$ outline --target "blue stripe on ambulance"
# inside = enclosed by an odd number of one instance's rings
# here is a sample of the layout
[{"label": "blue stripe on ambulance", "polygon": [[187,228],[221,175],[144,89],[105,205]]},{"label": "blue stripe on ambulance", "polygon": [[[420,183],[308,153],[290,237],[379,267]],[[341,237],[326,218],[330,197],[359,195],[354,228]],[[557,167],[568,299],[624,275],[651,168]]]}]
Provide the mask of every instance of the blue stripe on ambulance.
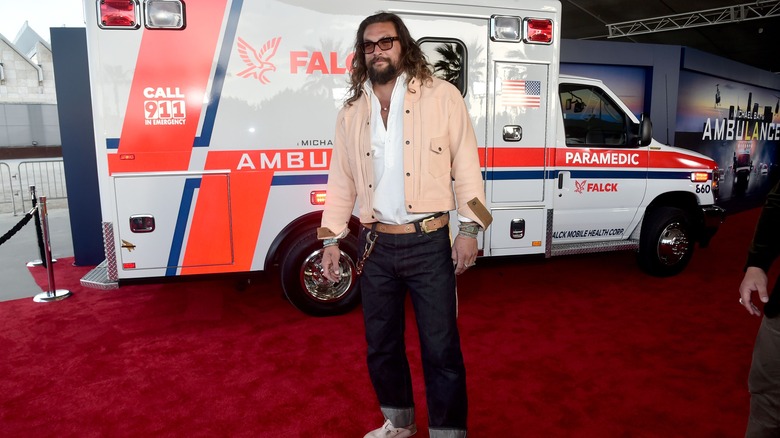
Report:
[{"label": "blue stripe on ambulance", "polygon": [[[549,178],[553,179],[557,178],[559,173],[564,171],[569,172],[570,177],[574,179],[647,179],[690,180],[693,170],[689,171],[671,170],[667,171],[659,170],[649,171],[642,169],[621,171],[611,170],[566,170],[553,170],[549,171]],[[539,179],[543,178],[544,171],[540,170],[533,170],[523,171],[519,170],[505,171],[493,171],[483,172],[483,177],[487,180],[518,180]],[[709,175],[711,180],[711,172],[707,171]]]},{"label": "blue stripe on ambulance", "polygon": [[[642,169],[634,171],[592,170],[567,170],[573,179],[648,179],[685,180],[690,181],[691,172],[675,170],[665,171],[649,171]],[[290,175],[274,176],[271,182],[273,186],[308,185],[327,184],[328,174],[313,174],[311,175]],[[520,180],[543,179],[545,171],[541,170],[531,170],[527,171],[513,170],[511,171],[491,171],[483,172],[483,179],[488,180]],[[548,171],[551,179],[555,179],[562,170]]]},{"label": "blue stripe on ambulance", "polygon": [[243,0],[234,0],[231,7],[219,56],[212,83],[211,95],[209,101],[205,114],[200,136],[195,137],[193,147],[208,147],[210,143],[217,111],[233,43],[235,38]]},{"label": "blue stripe on ambulance", "polygon": [[326,174],[320,174],[316,175],[303,175],[297,176],[293,175],[275,176],[272,179],[272,186],[302,185],[317,184],[326,184],[328,177]]},{"label": "blue stripe on ambulance", "polygon": [[174,276],[176,275],[185,235],[190,213],[192,207],[195,190],[200,188],[201,178],[187,178],[185,182],[178,215],[175,227],[166,270],[166,276]]}]

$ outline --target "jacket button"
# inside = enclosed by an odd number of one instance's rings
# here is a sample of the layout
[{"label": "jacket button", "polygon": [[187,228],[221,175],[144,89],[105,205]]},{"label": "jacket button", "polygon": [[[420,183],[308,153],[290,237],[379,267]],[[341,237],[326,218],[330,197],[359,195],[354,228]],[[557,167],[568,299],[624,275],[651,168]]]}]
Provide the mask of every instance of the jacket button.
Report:
[{"label": "jacket button", "polygon": [[367,152],[366,155],[369,156],[370,156],[370,152]]},{"label": "jacket button", "polygon": [[407,171],[406,176],[410,176],[410,172],[409,174]]},{"label": "jacket button", "polygon": [[407,113],[405,114],[409,114],[410,112],[411,111],[407,109],[405,112]]},{"label": "jacket button", "polygon": [[411,209],[412,209],[412,205],[408,205],[408,208]]},{"label": "jacket button", "polygon": [[406,140],[408,141],[404,142],[408,145],[410,144],[410,141]]},{"label": "jacket button", "polygon": [[369,188],[372,188],[372,184],[369,184]]}]

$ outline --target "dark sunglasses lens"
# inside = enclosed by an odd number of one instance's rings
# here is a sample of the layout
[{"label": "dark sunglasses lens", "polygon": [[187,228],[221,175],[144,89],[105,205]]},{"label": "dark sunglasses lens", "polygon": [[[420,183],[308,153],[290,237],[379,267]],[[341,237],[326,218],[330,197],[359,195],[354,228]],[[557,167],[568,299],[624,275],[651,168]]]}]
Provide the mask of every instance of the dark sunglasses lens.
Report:
[{"label": "dark sunglasses lens", "polygon": [[392,38],[386,38],[384,39],[380,39],[377,43],[382,50],[388,50],[392,48],[393,46],[393,42]]},{"label": "dark sunglasses lens", "polygon": [[364,53],[368,54],[373,52],[374,50],[375,44],[372,42],[364,42],[362,46],[363,52]]}]

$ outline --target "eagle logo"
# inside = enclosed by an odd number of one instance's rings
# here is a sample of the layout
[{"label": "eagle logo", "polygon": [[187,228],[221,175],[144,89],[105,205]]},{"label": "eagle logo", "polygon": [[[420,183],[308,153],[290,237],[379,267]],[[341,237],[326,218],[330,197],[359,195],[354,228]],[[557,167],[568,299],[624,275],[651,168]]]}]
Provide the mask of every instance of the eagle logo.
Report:
[{"label": "eagle logo", "polygon": [[248,67],[237,74],[243,78],[253,78],[258,80],[263,84],[267,84],[271,81],[265,76],[268,71],[276,71],[276,66],[269,61],[275,54],[281,40],[281,37],[274,38],[266,42],[258,52],[249,44],[239,36],[238,41],[238,52],[241,58]]},{"label": "eagle logo", "polygon": [[584,180],[581,182],[575,180],[575,188],[574,192],[582,194],[584,189],[586,188],[586,186],[587,180]]}]

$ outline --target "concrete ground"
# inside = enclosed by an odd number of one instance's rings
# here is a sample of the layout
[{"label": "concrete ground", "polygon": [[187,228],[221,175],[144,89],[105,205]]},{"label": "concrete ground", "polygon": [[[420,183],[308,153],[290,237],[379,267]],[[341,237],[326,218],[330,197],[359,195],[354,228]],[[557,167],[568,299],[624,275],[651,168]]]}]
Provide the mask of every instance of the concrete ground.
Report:
[{"label": "concrete ground", "polygon": [[[35,222],[32,218],[27,224],[0,247],[0,301],[28,298],[30,299],[44,290],[35,283],[26,264],[41,259],[35,227]],[[48,205],[48,222],[49,226],[52,256],[56,259],[66,257],[72,257],[74,253],[72,243],[69,213],[68,209],[53,203]],[[23,213],[16,216],[8,212],[0,212],[0,237],[8,232],[24,218]],[[56,272],[58,262],[52,265]]]}]

